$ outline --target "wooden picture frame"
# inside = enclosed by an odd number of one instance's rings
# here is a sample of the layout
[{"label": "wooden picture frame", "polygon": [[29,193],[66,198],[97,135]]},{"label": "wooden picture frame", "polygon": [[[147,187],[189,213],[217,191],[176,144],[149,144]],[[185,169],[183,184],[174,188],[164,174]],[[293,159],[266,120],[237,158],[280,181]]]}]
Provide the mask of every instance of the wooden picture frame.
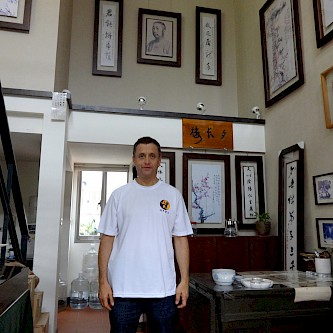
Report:
[{"label": "wooden picture frame", "polygon": [[278,209],[278,224],[279,246],[281,250],[281,255],[280,259],[281,269],[286,270],[301,270],[302,262],[300,254],[304,249],[304,143],[302,142],[281,150],[279,157],[279,186]]},{"label": "wooden picture frame", "polygon": [[333,204],[333,173],[328,173],[320,175],[314,176],[313,177],[314,194],[315,198],[315,204],[318,205]]},{"label": "wooden picture frame", "polygon": [[332,234],[333,226],[333,218],[316,218],[316,226],[317,234],[318,246],[320,249],[333,248],[333,232]]},{"label": "wooden picture frame", "polygon": [[323,46],[329,42],[333,39],[333,16],[332,9],[327,1],[321,0],[313,0],[314,18],[315,25],[316,39],[317,49]]},{"label": "wooden picture frame", "polygon": [[222,29],[221,26],[221,10],[201,7],[196,6],[196,11],[196,83],[199,84],[214,85],[218,86],[222,85],[222,73],[221,34]]},{"label": "wooden picture frame", "polygon": [[268,0],[259,11],[263,68],[265,95],[265,106],[269,107],[303,85],[304,81],[301,41],[298,4],[298,0]]},{"label": "wooden picture frame", "polygon": [[[173,186],[175,186],[175,153],[173,152],[162,152],[161,159],[161,164],[157,172],[157,177],[161,180]],[[132,171],[132,179],[135,179],[137,176],[137,174],[135,166],[133,164]]]},{"label": "wooden picture frame", "polygon": [[333,66],[321,73],[321,84],[322,90],[323,104],[324,114],[325,118],[326,128],[330,129],[333,128]]},{"label": "wooden picture frame", "polygon": [[264,186],[263,163],[263,156],[242,156],[236,155],[235,158],[236,195],[237,207],[237,218],[239,228],[250,229],[255,228],[257,219],[255,213],[261,213],[265,212],[265,191]]},{"label": "wooden picture frame", "polygon": [[209,228],[213,229],[225,227],[225,220],[231,218],[231,192],[230,169],[230,155],[225,155],[207,154],[183,153],[183,195],[191,221],[196,223],[198,229],[203,228]]},{"label": "wooden picture frame", "polygon": [[[20,0],[18,3],[17,13],[17,17],[15,16],[5,16],[1,15],[0,18],[0,29],[5,30],[18,32],[29,33],[30,28],[31,12],[32,4],[32,0]],[[0,10],[1,12],[1,7]]]},{"label": "wooden picture frame", "polygon": [[[138,21],[137,59],[137,63],[165,66],[181,67],[181,19],[182,21],[181,13],[177,13],[139,8]],[[163,38],[159,37],[161,34]]]},{"label": "wooden picture frame", "polygon": [[92,75],[96,75],[117,77],[121,77],[122,73],[122,44],[123,22],[123,0],[95,0],[95,11],[94,30],[93,53]]}]

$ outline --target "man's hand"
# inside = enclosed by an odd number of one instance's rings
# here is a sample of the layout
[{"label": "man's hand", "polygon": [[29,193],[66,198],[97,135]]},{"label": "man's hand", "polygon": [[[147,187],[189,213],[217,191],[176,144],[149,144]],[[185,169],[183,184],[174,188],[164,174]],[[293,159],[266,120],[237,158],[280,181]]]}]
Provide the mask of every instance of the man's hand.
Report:
[{"label": "man's hand", "polygon": [[98,296],[101,304],[103,307],[109,310],[111,310],[111,306],[114,306],[113,292],[112,289],[108,283],[105,284],[101,285],[100,284],[99,289]]}]

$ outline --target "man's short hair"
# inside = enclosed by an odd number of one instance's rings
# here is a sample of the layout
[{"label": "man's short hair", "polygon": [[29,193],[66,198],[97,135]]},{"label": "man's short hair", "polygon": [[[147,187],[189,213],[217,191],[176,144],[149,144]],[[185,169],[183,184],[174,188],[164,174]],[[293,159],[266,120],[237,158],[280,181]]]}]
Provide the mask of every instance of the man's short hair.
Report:
[{"label": "man's short hair", "polygon": [[137,140],[133,147],[133,156],[135,155],[136,149],[139,144],[150,144],[152,143],[156,145],[158,149],[159,157],[161,154],[161,149],[160,145],[158,141],[148,136],[144,137],[142,137]]}]

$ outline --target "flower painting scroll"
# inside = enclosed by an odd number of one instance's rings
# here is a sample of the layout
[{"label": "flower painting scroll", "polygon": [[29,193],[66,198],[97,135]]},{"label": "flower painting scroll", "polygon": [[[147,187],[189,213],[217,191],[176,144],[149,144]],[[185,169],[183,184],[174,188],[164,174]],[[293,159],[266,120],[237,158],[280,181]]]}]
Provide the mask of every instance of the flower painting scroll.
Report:
[{"label": "flower painting scroll", "polygon": [[224,227],[225,220],[231,217],[230,186],[230,157],[226,156],[211,154],[189,154],[185,153],[183,156],[183,172],[184,176],[183,193],[190,217],[192,222],[196,222],[198,228],[220,228]]}]

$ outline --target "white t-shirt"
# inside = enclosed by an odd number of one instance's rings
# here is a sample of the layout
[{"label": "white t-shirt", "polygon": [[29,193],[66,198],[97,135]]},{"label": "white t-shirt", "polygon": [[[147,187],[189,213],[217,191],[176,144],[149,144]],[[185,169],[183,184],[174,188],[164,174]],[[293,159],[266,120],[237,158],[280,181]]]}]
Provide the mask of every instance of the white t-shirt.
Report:
[{"label": "white t-shirt", "polygon": [[152,186],[141,186],[135,180],[114,191],[109,199],[101,217],[98,232],[115,237],[113,247],[108,265],[108,280],[113,289],[113,297],[131,297],[144,298],[163,297],[174,295],[176,290],[176,277],[172,236],[185,236],[193,233],[184,201],[180,192],[172,186],[161,181]]}]

